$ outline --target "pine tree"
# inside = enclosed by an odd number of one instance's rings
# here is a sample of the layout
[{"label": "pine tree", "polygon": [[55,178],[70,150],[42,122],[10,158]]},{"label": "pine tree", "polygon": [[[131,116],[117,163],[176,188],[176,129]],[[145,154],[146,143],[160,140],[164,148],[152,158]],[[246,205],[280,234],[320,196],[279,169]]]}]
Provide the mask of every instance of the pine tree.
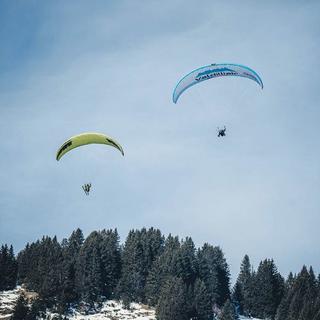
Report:
[{"label": "pine tree", "polygon": [[175,277],[169,277],[166,281],[161,291],[159,302],[156,309],[156,316],[158,320],[187,320],[188,316],[186,310],[186,285],[184,284],[182,279]]},{"label": "pine tree", "polygon": [[1,246],[0,251],[0,291],[3,290],[11,290],[16,286],[17,278],[17,262],[15,258],[12,245],[11,244],[10,249],[7,244]]},{"label": "pine tree", "polygon": [[260,263],[255,279],[255,292],[256,292],[254,300],[254,315],[260,317],[265,317],[274,318],[278,307],[280,303],[283,296],[284,290],[284,280],[278,272],[273,260],[266,259]]},{"label": "pine tree", "polygon": [[242,315],[243,313],[244,303],[243,290],[241,286],[241,283],[237,281],[234,286],[232,293],[232,301],[234,304],[236,308],[238,313]]},{"label": "pine tree", "polygon": [[222,250],[218,247],[214,247],[206,243],[200,250],[199,248],[197,255],[198,259],[199,273],[199,278],[204,281],[211,298],[212,304],[217,304],[218,306],[222,306],[226,300],[230,298],[230,290],[229,286],[230,280],[230,275],[229,268],[223,254]]},{"label": "pine tree", "polygon": [[64,279],[59,297],[59,303],[62,308],[67,307],[71,303],[77,301],[79,297],[76,286],[76,271],[77,261],[79,257],[79,253],[81,249],[84,239],[82,231],[78,228],[77,230],[73,231],[71,235],[68,240],[64,240],[61,246],[62,248],[63,261],[62,264],[62,278]]},{"label": "pine tree", "polygon": [[301,313],[303,308],[305,307],[306,299],[310,285],[309,281],[310,279],[309,273],[305,265],[304,265],[301,271],[297,276],[296,280],[292,289],[289,295],[290,304],[288,312],[287,319],[299,319]]},{"label": "pine tree", "polygon": [[211,304],[210,296],[207,291],[206,287],[203,281],[199,279],[195,280],[194,291],[193,303],[197,320],[206,320],[211,319],[212,315],[212,311]]},{"label": "pine tree", "polygon": [[290,296],[293,289],[294,284],[296,277],[290,272],[285,282],[284,287],[284,293],[280,303],[277,309],[276,317],[274,317],[278,320],[286,319],[288,312],[290,304]]},{"label": "pine tree", "polygon": [[39,289],[37,291],[41,297],[49,303],[54,304],[61,291],[62,287],[63,278],[62,267],[63,256],[62,255],[62,249],[55,235],[52,239],[50,237],[46,237],[42,242],[40,248],[40,254],[38,260],[38,270],[34,270],[33,273],[38,271],[40,277]]},{"label": "pine tree", "polygon": [[102,292],[104,296],[108,299],[112,298],[114,294],[115,289],[120,277],[121,273],[121,256],[119,242],[119,236],[117,230],[104,230],[101,232],[102,240],[100,244],[101,259],[102,265],[102,276],[103,288]]},{"label": "pine tree", "polygon": [[41,319],[46,317],[46,305],[40,300],[38,299],[33,301],[26,317],[25,320],[38,320],[40,316],[41,318]]},{"label": "pine tree", "polygon": [[218,320],[237,320],[238,318],[235,308],[235,306],[231,303],[232,302],[228,299],[225,303],[222,309],[221,313],[218,317]]},{"label": "pine tree", "polygon": [[141,302],[146,302],[146,282],[152,265],[158,256],[162,252],[163,240],[160,231],[152,228],[147,231],[144,227],[141,231],[135,230],[130,231],[125,243],[122,254],[122,274],[116,290],[122,299],[126,298],[127,300]]},{"label": "pine tree", "polygon": [[141,241],[140,234],[138,230],[131,230],[127,238],[123,249],[122,260],[122,265],[123,265],[121,278],[117,287],[117,291],[121,298],[131,301],[136,301],[140,302],[143,298],[144,280],[144,266],[143,247]]},{"label": "pine tree", "polygon": [[177,264],[180,247],[180,242],[178,237],[174,237],[170,234],[165,241],[164,248],[160,256],[156,258],[149,272],[146,283],[146,300],[150,305],[155,306],[158,302],[161,290],[164,284],[168,277],[173,276],[178,276],[178,271]]},{"label": "pine tree", "polygon": [[183,240],[182,242],[178,252],[177,259],[176,264],[177,262],[177,276],[183,279],[184,283],[188,286],[193,285],[195,280],[197,276],[197,260],[195,254],[195,247],[193,242],[191,238],[187,237],[184,242]]},{"label": "pine tree", "polygon": [[320,300],[318,294],[317,282],[314,274],[312,268],[308,271],[305,265],[301,271],[293,280],[291,286],[286,285],[287,288],[286,293],[280,304],[278,308],[277,313],[276,320],[291,320],[295,319],[302,320],[317,319],[320,306]]},{"label": "pine tree", "polygon": [[11,317],[11,320],[26,320],[29,310],[27,303],[27,302],[21,294],[20,297],[19,297],[16,305],[13,311],[13,313]]},{"label": "pine tree", "polygon": [[100,244],[102,240],[101,234],[96,231],[94,231],[87,237],[82,246],[79,253],[79,258],[77,259],[76,270],[76,288],[82,299],[92,305],[96,301],[98,301],[101,296],[103,292],[102,264],[101,253],[100,248]]},{"label": "pine tree", "polygon": [[250,316],[252,312],[253,298],[253,276],[252,269],[249,257],[248,255],[245,255],[242,261],[240,268],[240,272],[235,285],[240,292],[237,293],[237,299],[240,299],[240,301],[236,301],[239,303],[240,307],[240,314],[244,314],[245,315]]}]

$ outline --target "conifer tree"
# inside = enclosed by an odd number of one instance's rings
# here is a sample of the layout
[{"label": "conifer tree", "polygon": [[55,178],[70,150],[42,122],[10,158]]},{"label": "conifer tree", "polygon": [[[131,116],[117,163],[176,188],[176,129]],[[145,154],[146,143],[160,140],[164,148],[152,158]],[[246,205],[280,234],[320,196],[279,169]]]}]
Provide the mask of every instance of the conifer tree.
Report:
[{"label": "conifer tree", "polygon": [[100,245],[102,238],[100,234],[96,230],[87,237],[83,244],[79,253],[79,257],[77,261],[76,268],[76,287],[82,299],[91,304],[99,299],[102,294],[103,290],[102,273],[102,262],[101,258]]},{"label": "conifer tree", "polygon": [[15,307],[14,308],[13,313],[10,320],[26,320],[29,310],[27,302],[22,295],[20,295],[17,302]]},{"label": "conifer tree", "polygon": [[177,267],[178,255],[180,247],[180,242],[178,237],[174,237],[170,234],[165,241],[164,248],[161,255],[155,259],[147,278],[146,285],[146,300],[151,306],[155,306],[157,304],[160,294],[162,288],[167,278],[171,276],[177,276],[178,274]]},{"label": "conifer tree", "polygon": [[156,316],[158,320],[187,320],[188,316],[186,310],[186,293],[187,289],[185,284],[184,284],[182,279],[175,277],[168,277],[161,291],[159,302],[156,309]]},{"label": "conifer tree", "polygon": [[199,279],[196,279],[194,287],[194,292],[193,303],[196,316],[196,320],[206,320],[211,319],[212,315],[211,301],[210,296],[207,291],[206,287],[203,281]]},{"label": "conifer tree", "polygon": [[218,315],[218,320],[237,320],[238,318],[236,311],[234,306],[229,299],[228,299],[225,303],[219,316]]},{"label": "conifer tree", "polygon": [[263,318],[274,318],[278,307],[280,303],[283,296],[284,290],[284,280],[278,272],[273,260],[266,259],[260,263],[255,277],[254,286],[253,312],[253,315]]},{"label": "conifer tree", "polygon": [[240,311],[245,315],[250,316],[252,312],[253,294],[253,278],[252,269],[249,257],[248,255],[245,255],[242,261],[240,268],[240,272],[236,282],[236,286],[238,291],[237,294],[237,299],[240,299],[240,301],[236,301],[239,303],[240,307]]},{"label": "conifer tree", "polygon": [[122,260],[122,265],[123,265],[121,278],[118,285],[117,292],[123,300],[124,298],[131,301],[142,301],[143,297],[144,281],[144,266],[143,247],[141,241],[140,234],[138,230],[131,230],[127,238],[123,249]]},{"label": "conifer tree", "polygon": [[224,257],[222,250],[218,247],[214,247],[206,243],[202,248],[198,250],[197,257],[198,257],[199,275],[200,279],[204,281],[211,298],[212,304],[216,304],[221,307],[227,299],[230,298],[230,290],[229,286],[230,280],[230,275],[229,268]]},{"label": "conifer tree", "polygon": [[125,243],[122,254],[122,274],[117,289],[118,294],[123,298],[125,293],[125,298],[132,301],[145,302],[146,300],[146,282],[152,265],[162,250],[163,238],[159,230],[156,230],[152,228],[147,231],[144,227],[141,231],[137,230],[132,230],[130,231]]},{"label": "conifer tree", "polygon": [[288,313],[290,302],[289,298],[295,281],[295,277],[293,276],[292,272],[290,272],[285,282],[284,287],[284,294],[279,305],[277,309],[276,318],[277,320],[286,319]]},{"label": "conifer tree", "polygon": [[63,264],[62,262],[62,271],[64,282],[63,280],[62,289],[59,298],[59,302],[62,306],[66,306],[71,303],[77,301],[79,298],[79,294],[76,287],[76,273],[77,261],[79,257],[79,253],[83,244],[84,238],[82,231],[78,228],[77,230],[73,231],[71,235],[67,241],[66,239],[62,245]]},{"label": "conifer tree", "polygon": [[193,285],[195,280],[197,276],[197,261],[195,253],[195,247],[193,242],[191,238],[187,237],[184,242],[183,240],[182,242],[178,252],[177,259],[176,264],[177,262],[177,276],[183,279],[184,283],[188,286]]},{"label": "conifer tree", "polygon": [[320,305],[320,301],[318,299],[318,293],[316,279],[314,274],[312,268],[308,271],[305,265],[304,265],[300,273],[295,277],[292,285],[288,289],[278,308],[277,313],[276,320],[290,320],[295,319],[302,320],[317,319]]},{"label": "conifer tree", "polygon": [[243,290],[239,281],[237,281],[234,286],[232,293],[232,301],[234,304],[236,308],[238,313],[242,315],[243,313],[244,303]]},{"label": "conifer tree", "polygon": [[310,287],[310,277],[307,269],[304,265],[300,273],[298,274],[295,282],[291,292],[290,293],[290,306],[288,312],[287,319],[294,318],[299,318],[302,310],[304,307],[306,302],[306,298],[308,295],[308,291]]},{"label": "conifer tree", "polygon": [[37,291],[42,298],[48,301],[48,303],[54,303],[56,299],[59,295],[61,291],[63,278],[62,275],[62,263],[63,259],[61,247],[55,235],[52,239],[50,237],[46,237],[41,243],[40,248],[38,259],[38,270],[31,271],[34,273],[38,271],[40,279],[39,286]]},{"label": "conifer tree", "polygon": [[119,280],[121,273],[121,256],[119,242],[119,236],[116,228],[115,230],[104,230],[101,232],[102,240],[100,244],[101,259],[102,267],[102,277],[103,287],[102,294],[108,299],[112,298],[117,284]]},{"label": "conifer tree", "polygon": [[7,244],[1,246],[0,251],[0,291],[3,290],[9,290],[13,289],[16,285],[17,279],[17,262],[15,257],[14,254],[12,245],[11,244],[10,249]]}]

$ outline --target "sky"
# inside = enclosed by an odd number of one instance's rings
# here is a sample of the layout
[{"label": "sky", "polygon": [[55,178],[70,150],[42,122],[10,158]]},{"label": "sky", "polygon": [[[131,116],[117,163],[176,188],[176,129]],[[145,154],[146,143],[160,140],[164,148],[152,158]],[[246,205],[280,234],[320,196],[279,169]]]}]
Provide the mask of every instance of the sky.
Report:
[{"label": "sky", "polygon": [[[198,248],[206,242],[222,247],[230,268],[233,282],[237,276],[242,258],[247,253],[255,269],[264,258],[273,258],[280,272],[285,276],[290,272],[299,272],[304,264],[320,272],[319,226],[320,222],[320,144],[319,109],[320,3],[316,1],[217,1],[163,0],[22,1],[0,0],[0,243],[12,244],[17,252],[27,244],[45,235],[67,238],[79,226],[87,236],[93,230],[117,228],[123,242],[129,230],[153,227],[158,228],[166,235],[191,236]],[[179,79],[192,70],[204,65],[225,62],[245,64],[258,72],[264,83],[264,90],[248,79],[227,77],[203,82],[183,93],[177,104],[172,104],[172,91]],[[54,157],[60,145],[71,136],[87,131],[100,132],[115,138],[124,147],[124,157],[115,149],[100,145],[92,145],[74,150],[57,162]],[[92,182],[91,196],[85,196],[81,187],[86,182]],[[226,138],[216,138],[217,127],[225,126],[227,130]]]}]

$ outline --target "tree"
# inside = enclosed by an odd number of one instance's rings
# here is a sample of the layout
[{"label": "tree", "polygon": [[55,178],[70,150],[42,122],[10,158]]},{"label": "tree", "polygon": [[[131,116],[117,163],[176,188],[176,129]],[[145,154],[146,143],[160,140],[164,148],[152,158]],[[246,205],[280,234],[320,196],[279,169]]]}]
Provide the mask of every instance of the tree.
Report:
[{"label": "tree", "polygon": [[20,295],[17,301],[17,303],[15,307],[14,308],[13,313],[11,317],[11,320],[25,320],[27,317],[29,310],[27,303],[27,302],[22,295]]},{"label": "tree", "polygon": [[241,283],[237,281],[234,286],[232,293],[232,301],[234,304],[239,314],[243,314],[244,307],[244,303],[243,290],[241,286]]},{"label": "tree", "polygon": [[159,302],[156,309],[156,316],[158,320],[187,320],[188,318],[186,310],[186,286],[183,282],[183,280],[177,277],[169,277],[166,281],[161,291]]},{"label": "tree", "polygon": [[122,274],[118,285],[117,290],[121,298],[125,298],[132,301],[145,302],[146,300],[146,284],[149,273],[152,266],[157,257],[159,256],[163,249],[163,238],[159,230],[156,230],[152,228],[147,231],[144,227],[141,231],[137,230],[132,230],[130,231],[125,243],[122,254]]},{"label": "tree", "polygon": [[253,315],[258,317],[265,318],[274,318],[278,307],[280,303],[283,296],[284,290],[284,281],[277,269],[272,259],[266,259],[260,262],[256,275],[254,279],[254,285],[253,292],[255,293],[253,299]]},{"label": "tree", "polygon": [[5,290],[11,290],[16,286],[17,278],[17,262],[15,258],[12,245],[11,244],[10,249],[7,244],[1,246],[0,251],[0,291]]},{"label": "tree", "polygon": [[180,242],[178,237],[174,237],[170,234],[165,241],[164,247],[161,254],[155,259],[147,278],[146,283],[146,302],[153,306],[156,306],[158,302],[161,290],[164,284],[168,277],[173,276],[178,276],[178,271],[177,264],[179,251],[180,247]]},{"label": "tree", "polygon": [[235,308],[235,306],[231,303],[232,302],[228,299],[225,303],[219,316],[218,315],[218,320],[237,320],[238,318]]},{"label": "tree", "polygon": [[120,277],[121,273],[121,256],[119,242],[119,236],[117,230],[103,230],[101,233],[102,240],[100,244],[100,248],[102,268],[102,281],[103,283],[102,294],[108,299],[112,298],[114,294],[115,289]]},{"label": "tree", "polygon": [[312,269],[307,270],[306,266],[303,266],[301,271],[294,279],[291,286],[289,286],[278,308],[277,313],[276,320],[290,320],[294,319],[303,320],[316,319],[320,316],[319,311],[320,306],[320,302],[316,279]]},{"label": "tree", "polygon": [[76,287],[82,299],[83,299],[90,304],[93,304],[93,302],[98,301],[103,291],[102,268],[102,262],[101,257],[100,244],[102,240],[101,234],[95,230],[87,237],[82,246],[79,253],[79,258],[77,259],[76,270]]},{"label": "tree", "polygon": [[212,313],[211,302],[210,296],[203,281],[199,279],[196,279],[194,287],[194,291],[193,304],[197,320],[207,320],[211,318],[212,317]]},{"label": "tree", "polygon": [[143,246],[141,240],[141,235],[139,231],[131,230],[127,238],[123,249],[122,256],[122,273],[117,289],[117,291],[121,298],[130,301],[142,301],[144,297],[144,288],[145,282],[144,274],[145,270]]},{"label": "tree", "polygon": [[236,281],[235,288],[237,289],[236,294],[235,301],[239,304],[240,308],[240,313],[245,315],[250,316],[252,312],[253,296],[253,275],[250,260],[248,255],[245,255],[242,261],[240,268],[240,272]]},{"label": "tree", "polygon": [[229,268],[227,264],[226,260],[222,251],[219,247],[214,247],[206,243],[200,250],[199,248],[197,255],[198,259],[199,273],[199,277],[205,284],[209,294],[211,298],[212,304],[217,304],[218,306],[222,306],[226,300],[230,298],[230,290],[229,286],[230,282],[230,275]]},{"label": "tree", "polygon": [[62,254],[63,258],[62,267],[62,277],[64,280],[62,284],[62,288],[59,297],[59,302],[62,309],[66,307],[71,303],[76,301],[80,298],[76,288],[76,273],[77,261],[79,257],[79,253],[83,244],[84,238],[82,231],[78,228],[77,230],[73,231],[71,235],[68,240],[64,240],[62,244]]},{"label": "tree", "polygon": [[176,262],[177,270],[177,276],[183,279],[184,283],[188,286],[193,285],[195,280],[197,276],[197,260],[195,254],[195,247],[193,242],[191,238],[187,237],[184,241],[182,241],[181,245],[177,253],[177,258]]}]

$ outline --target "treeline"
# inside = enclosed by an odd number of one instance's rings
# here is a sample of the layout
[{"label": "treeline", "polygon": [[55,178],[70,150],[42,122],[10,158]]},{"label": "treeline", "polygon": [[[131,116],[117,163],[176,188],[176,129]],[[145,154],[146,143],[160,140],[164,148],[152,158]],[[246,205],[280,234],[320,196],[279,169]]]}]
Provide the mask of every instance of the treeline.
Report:
[{"label": "treeline", "polygon": [[239,314],[261,318],[269,318],[279,320],[320,320],[320,274],[317,280],[311,266],[309,270],[304,266],[298,275],[290,274],[285,281],[278,271],[273,261],[268,259],[261,261],[258,268],[255,272],[250,263],[249,257],[246,255],[241,263],[240,272],[232,293],[233,301],[237,307]]},{"label": "treeline", "polygon": [[17,274],[18,268],[16,259],[14,255],[13,247],[11,245],[9,248],[7,244],[1,246],[0,251],[0,291],[9,290],[15,287],[16,286],[17,278]]},{"label": "treeline", "polygon": [[[191,238],[180,239],[171,235],[164,237],[159,229],[143,229],[130,231],[124,244],[120,246],[118,230],[93,231],[85,240],[81,229],[75,230],[68,239],[58,242],[57,238],[45,237],[27,246],[14,258],[12,247],[3,246],[1,250],[0,263],[1,270],[9,270],[1,273],[1,278],[14,278],[3,290],[13,288],[17,283],[37,292],[40,296],[35,306],[51,308],[64,315],[70,307],[97,308],[106,299],[121,299],[128,308],[132,301],[144,303],[156,307],[157,320],[217,319],[222,320],[237,319],[239,314],[250,316],[280,320],[320,320],[320,277],[316,278],[311,267],[308,271],[305,266],[297,276],[290,275],[286,280],[281,276],[272,260],[267,259],[261,262],[257,270],[253,270],[248,256],[244,257],[240,268],[240,272],[234,288],[230,290],[230,275],[228,265],[221,249],[206,243],[200,248],[196,248]],[[10,256],[12,267],[8,268],[2,256]],[[38,313],[35,307],[30,314]],[[17,312],[21,312],[22,301]]]},{"label": "treeline", "polygon": [[143,229],[130,231],[124,244],[120,246],[117,230],[105,230],[92,232],[85,240],[80,229],[73,232],[69,239],[64,239],[60,244],[56,238],[44,237],[33,244],[29,244],[17,255],[18,267],[18,283],[23,284],[30,290],[36,291],[48,307],[55,307],[60,313],[64,313],[70,306],[84,302],[92,308],[98,305],[105,299],[121,299],[127,307],[133,301],[149,304],[156,307],[158,319],[209,319],[212,315],[212,307],[221,308],[230,297],[230,278],[228,266],[221,248],[205,244],[202,248],[196,249],[192,239],[188,237],[182,240],[172,236],[164,237],[158,229]]}]

